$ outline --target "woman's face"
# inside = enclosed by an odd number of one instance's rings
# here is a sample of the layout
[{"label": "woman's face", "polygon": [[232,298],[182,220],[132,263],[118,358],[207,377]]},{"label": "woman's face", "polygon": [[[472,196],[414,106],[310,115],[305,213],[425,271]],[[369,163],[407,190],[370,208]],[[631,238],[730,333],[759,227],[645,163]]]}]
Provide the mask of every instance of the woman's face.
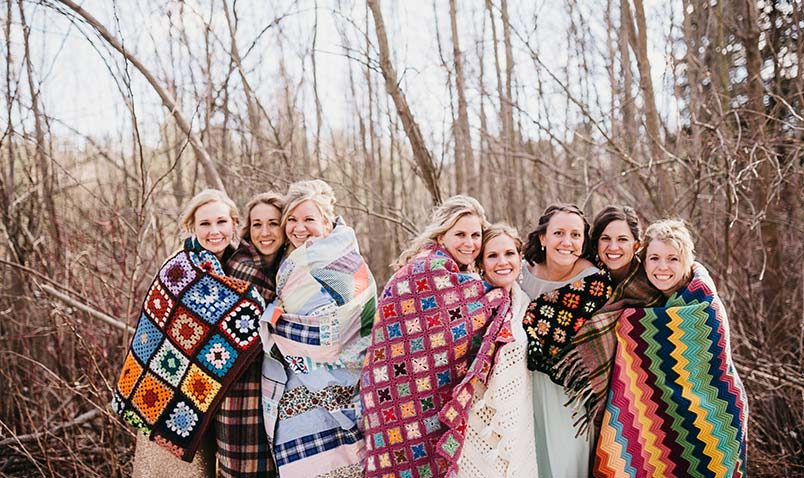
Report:
[{"label": "woman's face", "polygon": [[652,240],[648,246],[646,253],[644,266],[646,274],[650,282],[658,289],[666,295],[669,295],[676,290],[681,282],[684,278],[685,272],[680,252],[672,244],[659,240]]},{"label": "woman's face", "polygon": [[306,200],[294,208],[288,216],[285,228],[285,232],[289,240],[294,247],[299,247],[312,237],[320,237],[328,235],[331,231],[331,225],[313,201]]},{"label": "woman's face", "polygon": [[259,203],[251,209],[249,229],[250,233],[251,241],[260,254],[267,256],[273,255],[277,252],[284,242],[284,236],[280,225],[281,217],[281,211],[273,205],[263,203]]},{"label": "woman's face", "polygon": [[215,201],[203,205],[196,210],[194,216],[194,233],[201,246],[221,258],[224,251],[231,243],[235,227],[229,206],[219,201]]},{"label": "woman's face", "polygon": [[548,265],[568,267],[573,265],[582,254],[584,242],[584,221],[577,214],[560,211],[553,215],[549,221],[545,234],[540,237],[542,245],[545,247],[546,261]]},{"label": "woman's face", "polygon": [[625,220],[616,220],[609,223],[604,229],[598,241],[598,254],[600,259],[610,271],[614,272],[623,270],[629,266],[640,244],[633,235]]},{"label": "woman's face", "polygon": [[482,266],[484,273],[484,277],[488,282],[494,286],[506,289],[510,289],[512,285],[517,279],[519,275],[521,267],[521,257],[514,241],[510,236],[504,234],[495,237],[487,242],[482,254]]},{"label": "woman's face", "polygon": [[475,262],[480,252],[482,236],[482,226],[480,218],[474,215],[465,215],[458,220],[455,224],[440,237],[438,241],[447,251],[457,263],[463,266],[468,266]]}]

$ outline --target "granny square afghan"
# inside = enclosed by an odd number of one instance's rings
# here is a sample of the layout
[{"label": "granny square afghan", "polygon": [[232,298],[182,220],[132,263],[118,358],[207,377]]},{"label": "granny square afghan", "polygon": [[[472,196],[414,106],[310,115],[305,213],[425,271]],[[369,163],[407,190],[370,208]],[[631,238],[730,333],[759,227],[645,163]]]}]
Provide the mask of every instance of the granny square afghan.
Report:
[{"label": "granny square afghan", "polygon": [[522,323],[528,337],[528,369],[546,373],[557,385],[563,385],[564,374],[557,366],[570,347],[574,336],[592,315],[605,305],[612,293],[611,279],[607,271],[600,271],[542,295],[530,303]]},{"label": "granny square afghan", "polygon": [[264,306],[263,300],[257,290],[246,282],[226,277],[217,258],[211,253],[188,242],[184,249],[165,262],[150,287],[140,317],[113,394],[112,407],[125,421],[146,433],[152,439],[185,461],[192,461],[204,433],[214,417],[219,403],[231,385],[259,351],[258,322]]},{"label": "granny square afghan", "polygon": [[[502,326],[510,304],[509,296],[499,289],[492,289],[475,276],[460,272],[457,264],[440,246],[423,251],[392,276],[381,296],[361,380],[361,395],[366,442],[366,477],[408,477],[415,478],[452,476],[457,472],[470,401],[477,381],[484,382],[491,368],[496,345],[503,333]],[[479,348],[470,348],[475,339],[481,339]]]}]

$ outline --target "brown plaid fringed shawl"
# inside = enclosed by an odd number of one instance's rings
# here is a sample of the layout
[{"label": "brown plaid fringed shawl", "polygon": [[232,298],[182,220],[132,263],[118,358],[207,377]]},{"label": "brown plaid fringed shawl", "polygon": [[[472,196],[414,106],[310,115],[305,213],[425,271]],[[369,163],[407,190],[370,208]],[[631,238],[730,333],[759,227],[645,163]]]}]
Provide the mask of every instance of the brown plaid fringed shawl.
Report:
[{"label": "brown plaid fringed shawl", "polygon": [[257,288],[267,304],[273,301],[276,287],[275,279],[277,271],[285,250],[283,245],[272,258],[264,258],[247,238],[243,238],[232,256],[225,262],[226,275],[239,279],[248,281]]},{"label": "brown plaid fringed shawl", "polygon": [[[260,353],[233,386],[222,402],[215,424],[216,428],[217,454],[220,475],[226,477],[276,477],[276,472],[271,447],[265,432],[261,407],[261,367],[263,354]],[[271,302],[275,296],[275,276],[284,248],[280,249],[275,258],[266,261],[248,239],[244,239],[225,265],[226,273],[233,277],[248,281],[256,287],[267,303]]]},{"label": "brown plaid fringed shawl", "polygon": [[605,405],[616,348],[616,324],[623,309],[632,306],[650,306],[661,300],[662,294],[650,284],[638,259],[635,256],[626,279],[616,286],[607,304],[582,325],[574,337],[567,353],[556,367],[560,375],[564,377],[563,385],[572,405],[580,405],[581,415],[577,420],[578,434],[586,432],[592,424],[599,425]]}]

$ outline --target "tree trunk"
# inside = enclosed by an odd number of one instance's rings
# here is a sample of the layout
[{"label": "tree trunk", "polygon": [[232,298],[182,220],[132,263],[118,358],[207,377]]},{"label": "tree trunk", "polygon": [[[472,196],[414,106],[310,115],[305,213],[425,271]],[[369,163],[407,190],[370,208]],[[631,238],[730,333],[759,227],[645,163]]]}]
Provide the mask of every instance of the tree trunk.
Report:
[{"label": "tree trunk", "polygon": [[457,13],[456,0],[450,0],[450,19],[453,50],[453,59],[455,67],[455,79],[458,107],[458,117],[455,130],[456,152],[455,162],[456,168],[456,193],[465,193],[475,188],[471,187],[470,178],[474,179],[472,174],[474,162],[468,116],[462,55],[460,47],[457,25]]},{"label": "tree trunk", "polygon": [[[644,108],[646,128],[648,136],[650,161],[652,164],[662,160],[664,156],[659,126],[660,124],[652,81],[650,64],[647,51],[647,30],[642,0],[634,0],[635,15],[632,15],[628,0],[622,0],[623,21],[627,26],[631,48],[636,56],[640,87],[642,94]],[[673,174],[670,167],[654,166],[659,187],[659,194],[657,200],[658,212],[663,215],[671,212],[670,207],[675,198],[675,194],[672,179]],[[636,20],[636,25],[634,25],[634,16]]]},{"label": "tree trunk", "polygon": [[380,7],[377,0],[367,0],[373,16],[378,43],[381,69],[385,82],[386,90],[393,100],[404,129],[410,143],[415,162],[418,167],[417,173],[423,181],[435,204],[440,204],[442,199],[438,182],[438,175],[431,154],[427,148],[419,127],[415,120],[404,95],[400,88],[396,73],[391,63],[387,37]]}]

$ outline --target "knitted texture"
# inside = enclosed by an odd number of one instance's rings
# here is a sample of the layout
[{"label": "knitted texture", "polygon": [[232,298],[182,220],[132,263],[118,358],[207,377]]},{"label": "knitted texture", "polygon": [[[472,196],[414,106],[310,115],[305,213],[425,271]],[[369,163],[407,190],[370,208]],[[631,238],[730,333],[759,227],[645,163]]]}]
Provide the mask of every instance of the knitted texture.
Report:
[{"label": "knitted texture", "polygon": [[186,461],[191,461],[205,431],[213,419],[222,398],[242,371],[259,351],[258,321],[265,305],[257,290],[246,282],[225,276],[220,263],[213,254],[188,241],[184,249],[166,261],[149,288],[131,344],[113,394],[112,407],[125,421],[146,433],[151,439]]},{"label": "knitted texture", "polygon": [[563,385],[563,378],[556,366],[568,351],[573,338],[577,332],[595,312],[605,305],[612,293],[611,280],[606,271],[600,271],[594,274],[584,277],[564,286],[542,295],[530,303],[522,323],[528,335],[528,369],[542,372],[548,375],[555,384]]},{"label": "knitted texture", "polygon": [[[456,263],[443,248],[437,247],[422,252],[395,273],[386,286],[380,299],[361,381],[361,399],[364,405],[364,427],[366,439],[366,477],[430,478],[455,475],[462,449],[469,406],[477,383],[485,384],[498,343],[513,340],[509,329],[502,328],[510,303],[508,295],[499,289],[491,289],[474,275],[461,273]],[[470,350],[474,339],[480,340],[476,355]]]},{"label": "knitted texture", "polygon": [[594,475],[601,477],[745,477],[746,459],[747,399],[731,358],[728,319],[713,282],[705,268],[696,262],[693,268],[693,277],[688,286],[672,295],[663,307],[625,309],[617,326],[617,348],[610,390],[597,447]]},{"label": "knitted texture", "polygon": [[280,476],[303,477],[361,477],[364,445],[363,436],[358,426],[360,408],[357,388],[361,367],[369,341],[372,320],[376,310],[376,283],[360,253],[354,232],[339,217],[333,230],[328,236],[313,238],[290,253],[281,265],[277,277],[277,299],[269,308],[262,320],[270,319],[270,333],[263,331],[266,352],[262,380],[263,405],[267,433],[273,444],[274,455]]},{"label": "knitted texture", "polygon": [[532,374],[526,367],[527,338],[524,330],[520,325],[530,299],[516,283],[512,289],[512,317],[503,325],[511,330],[514,340],[499,347],[494,359],[494,365],[487,382],[487,387],[477,387],[472,401],[467,422],[464,445],[459,461],[459,477],[466,478],[516,477],[529,478],[537,475],[536,447],[533,414]]}]

